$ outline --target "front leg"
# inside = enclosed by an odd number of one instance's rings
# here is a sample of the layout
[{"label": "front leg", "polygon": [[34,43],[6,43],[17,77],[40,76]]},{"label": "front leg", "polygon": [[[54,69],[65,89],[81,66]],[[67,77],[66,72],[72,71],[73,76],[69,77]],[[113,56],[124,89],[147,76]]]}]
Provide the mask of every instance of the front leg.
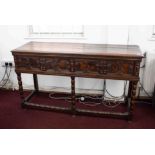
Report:
[{"label": "front leg", "polygon": [[17,78],[19,87],[19,92],[21,100],[21,106],[24,107],[24,103],[25,102],[24,98],[25,100],[24,95],[22,83],[21,73],[15,73],[17,74]]},{"label": "front leg", "polygon": [[73,76],[71,76],[71,109],[73,114],[75,114],[75,109],[76,111],[75,106],[75,100],[76,102],[75,95],[75,77]]},{"label": "front leg", "polygon": [[37,74],[33,74],[34,87],[36,93],[37,92],[39,91],[38,81]]},{"label": "front leg", "polygon": [[131,95],[130,93],[131,97],[131,100],[129,110],[129,120],[132,120],[133,116],[133,112],[135,104],[136,93],[137,85],[138,81],[131,81],[130,83],[131,87],[130,85],[131,91],[130,89]]}]

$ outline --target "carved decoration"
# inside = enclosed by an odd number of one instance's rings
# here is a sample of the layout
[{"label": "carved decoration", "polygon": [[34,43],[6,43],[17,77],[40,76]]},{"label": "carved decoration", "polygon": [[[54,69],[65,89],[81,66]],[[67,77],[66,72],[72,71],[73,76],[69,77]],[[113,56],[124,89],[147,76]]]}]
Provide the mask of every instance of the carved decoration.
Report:
[{"label": "carved decoration", "polygon": [[133,114],[133,110],[135,105],[135,101],[136,93],[137,85],[138,81],[132,81],[131,86],[132,90],[131,88],[131,101],[130,112],[131,116]]},{"label": "carved decoration", "polygon": [[134,65],[134,61],[130,61],[110,60],[86,59],[78,59],[60,58],[56,58],[54,57],[50,58],[30,57],[20,57],[16,56],[15,59],[15,63],[17,68],[25,68],[29,70],[35,70],[35,69],[43,71],[51,71],[60,72],[58,71],[65,72],[75,72],[79,74],[89,74],[104,75],[108,74],[113,75],[111,74],[124,75],[124,74],[138,76],[139,72],[139,62],[136,62]]},{"label": "carved decoration", "polygon": [[92,60],[80,59],[76,59],[75,62],[75,71],[77,71],[85,73],[93,72],[97,72],[100,66],[98,62],[96,60]]},{"label": "carved decoration", "polygon": [[52,70],[58,71],[61,70],[70,70],[70,61],[68,59],[50,58],[43,58],[33,57],[35,58],[31,57],[16,57],[15,60],[16,66],[17,68],[21,68],[23,67],[29,69],[40,69],[41,71]]},{"label": "carved decoration", "polygon": [[76,60],[75,65],[75,70],[81,72],[87,73],[91,72],[89,73],[95,72],[99,74],[118,73],[116,74],[131,74],[131,75],[133,74],[133,70],[134,66],[133,62],[127,61],[122,61],[118,60],[120,61],[104,60]]},{"label": "carved decoration", "polygon": [[24,100],[24,95],[23,88],[22,84],[21,73],[17,73],[17,76],[19,88],[19,92],[21,100],[22,104]]},{"label": "carved decoration", "polygon": [[[70,72],[74,72],[75,70],[75,61],[74,60],[70,60],[70,65],[69,63],[70,67],[68,68],[70,68]],[[68,65],[68,64],[67,63],[67,65]]]},{"label": "carved decoration", "polygon": [[71,76],[71,102],[72,100],[71,108],[74,115],[75,113],[75,104],[76,100],[75,91],[75,77]]},{"label": "carved decoration", "polygon": [[134,71],[136,77],[137,76],[139,75],[140,66],[140,62],[136,61],[135,64],[135,73]]},{"label": "carved decoration", "polygon": [[111,73],[126,74],[132,74],[134,65],[133,66],[133,62],[127,61],[110,61],[112,62],[108,63],[109,72]]}]

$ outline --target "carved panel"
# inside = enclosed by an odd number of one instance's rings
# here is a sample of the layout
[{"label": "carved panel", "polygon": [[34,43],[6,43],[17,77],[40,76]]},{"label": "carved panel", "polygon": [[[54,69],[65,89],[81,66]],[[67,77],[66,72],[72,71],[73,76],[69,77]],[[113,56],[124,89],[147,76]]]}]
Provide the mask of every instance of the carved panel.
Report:
[{"label": "carved panel", "polygon": [[137,62],[136,60],[135,65],[134,75],[137,76],[139,75],[140,66],[140,62],[138,60]]},{"label": "carved panel", "polygon": [[95,72],[97,73],[99,69],[100,65],[100,63],[95,60],[80,59],[76,59],[75,62],[75,71],[78,72],[86,73]]},{"label": "carved panel", "polygon": [[122,61],[118,60],[120,61],[109,61],[108,64],[108,69],[109,73],[126,74],[133,74],[134,66],[134,65],[133,61]]},{"label": "carved panel", "polygon": [[93,73],[91,72],[99,74],[105,74],[105,75],[109,73],[112,74],[128,74],[132,75],[133,74],[134,66],[134,62],[132,61],[123,61],[117,60],[119,61],[115,60],[117,61],[109,60],[90,60],[82,59],[79,59],[75,60],[75,71],[85,73]]},{"label": "carved panel", "polygon": [[93,59],[70,58],[48,57],[33,57],[15,56],[15,60],[16,68],[20,70],[25,70],[25,69],[31,72],[31,71],[35,71],[48,72],[49,74],[58,73],[70,74],[71,73],[80,76],[85,76],[85,75],[89,76],[94,75],[99,76],[97,75],[103,76],[107,75],[111,76],[115,75],[116,76],[130,75],[131,76],[138,76],[139,72],[139,63],[132,61],[126,60],[128,61],[121,60]]},{"label": "carved panel", "polygon": [[16,56],[15,58],[15,62],[17,69],[21,69],[23,68],[31,70],[35,70],[35,69],[43,71],[53,70],[54,71],[61,71],[66,70],[70,71],[71,70],[70,65],[70,61],[68,59],[58,58],[48,58],[32,57],[20,57]]}]

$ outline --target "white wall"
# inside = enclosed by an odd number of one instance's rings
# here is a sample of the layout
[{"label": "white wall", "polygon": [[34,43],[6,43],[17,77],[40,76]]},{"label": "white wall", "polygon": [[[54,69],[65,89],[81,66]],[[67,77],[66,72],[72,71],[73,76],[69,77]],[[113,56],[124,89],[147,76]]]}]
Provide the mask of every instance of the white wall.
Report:
[{"label": "white wall", "polygon": [[[85,26],[85,38],[83,39],[35,39],[35,41],[48,41],[73,42],[96,43],[103,43],[126,44],[138,44],[143,52],[147,50],[148,51],[155,49],[155,41],[150,41],[149,39],[151,38],[152,26],[147,25],[145,26],[140,26],[142,25],[136,26],[98,26],[96,25],[88,26],[89,25]],[[0,26],[0,61],[10,60],[14,61],[10,51],[15,48],[16,48],[27,42],[32,41],[32,39],[26,39],[28,35],[28,30],[26,25],[14,26]],[[70,87],[70,78],[68,77],[43,76],[39,76],[39,80],[40,86],[42,89],[46,89],[52,87],[52,86],[61,87]],[[77,82],[76,84],[77,88],[95,90],[102,90],[103,80],[90,79],[80,78],[76,78]],[[121,81],[116,81],[108,80],[107,82],[107,86],[110,91],[115,95],[121,95],[123,90],[123,82]],[[25,88],[31,88],[32,86],[32,80],[31,75],[23,75],[23,83]],[[13,81],[15,86],[17,85],[17,82],[15,73],[13,73],[11,77]],[[0,72],[1,76],[0,77],[1,79],[4,69],[2,68],[1,67]]]}]

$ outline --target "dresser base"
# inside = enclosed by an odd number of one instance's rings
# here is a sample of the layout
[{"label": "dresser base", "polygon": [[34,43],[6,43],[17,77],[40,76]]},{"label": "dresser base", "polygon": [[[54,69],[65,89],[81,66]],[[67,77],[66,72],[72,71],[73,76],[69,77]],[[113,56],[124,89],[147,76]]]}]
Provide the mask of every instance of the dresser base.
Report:
[{"label": "dresser base", "polygon": [[[72,43],[62,43],[40,42],[30,42],[12,51],[14,57],[15,65],[15,71],[17,74],[18,83],[19,87],[19,92],[22,104],[22,107],[58,111],[65,112],[69,113],[73,115],[83,115],[100,116],[118,118],[132,119],[135,103],[137,84],[139,80],[140,63],[143,57],[143,56],[138,46],[134,45],[123,45],[101,44],[94,44]],[[95,107],[93,111],[87,110],[77,106],[76,101],[76,97],[75,86],[76,88],[75,79],[76,77],[89,78],[104,79],[121,80],[125,80],[129,81],[129,86],[127,98],[125,101],[128,107],[125,113],[116,113],[111,110],[111,112],[103,111],[99,108],[97,112]],[[43,75],[61,76],[65,76],[70,77],[71,86],[70,103],[67,108],[63,107],[50,106],[41,104],[36,104],[30,103],[30,100],[35,93],[39,92],[39,88],[37,76],[38,74]],[[25,98],[23,88],[21,75],[22,73],[33,74],[34,90],[30,95]]]}]

